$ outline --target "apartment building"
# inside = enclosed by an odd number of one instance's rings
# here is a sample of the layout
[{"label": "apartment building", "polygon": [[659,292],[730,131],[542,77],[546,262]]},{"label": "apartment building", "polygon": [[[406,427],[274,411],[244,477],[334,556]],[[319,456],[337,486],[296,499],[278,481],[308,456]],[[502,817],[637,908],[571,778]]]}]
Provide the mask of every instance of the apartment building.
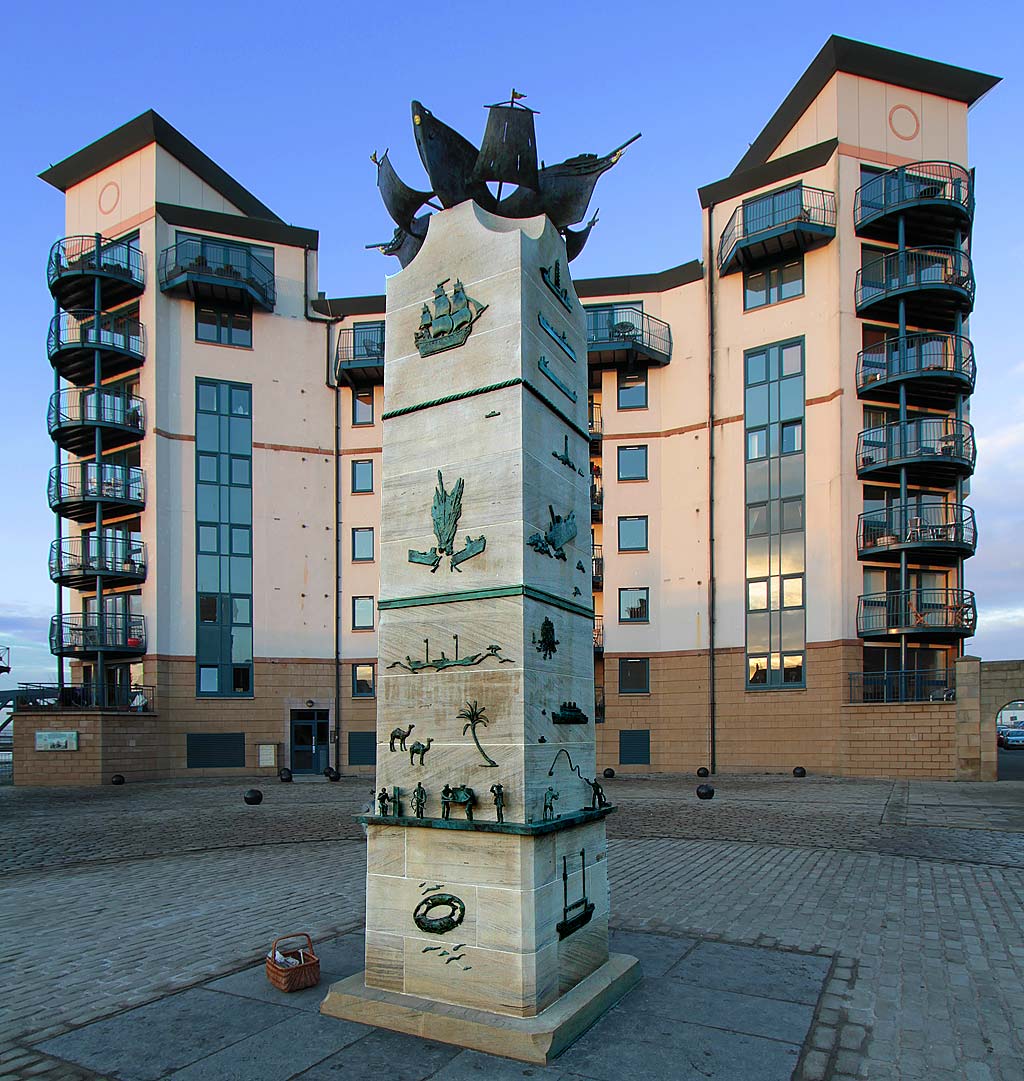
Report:
[{"label": "apartment building", "polygon": [[[963,570],[977,543],[968,490],[976,452],[968,408],[976,371],[968,324],[976,289],[970,254],[975,181],[967,150],[967,110],[999,80],[984,74],[831,37],[729,176],[699,188],[704,250],[667,271],[575,281],[587,310],[598,763],[628,772],[805,768],[830,773],[951,777],[977,754],[957,717],[955,667],[977,618]],[[49,571],[59,589],[50,646],[68,667],[59,687],[26,693],[21,712],[36,728],[89,730],[89,775],[101,781],[118,763],[140,777],[263,768],[370,770],[375,759],[376,613],[381,426],[384,421],[384,295],[327,299],[317,288],[317,232],[287,225],[156,114],[147,113],[41,175],[66,195],[66,234],[51,250],[47,276],[55,307],[47,346],[55,377],[48,421],[56,449],[49,494],[56,521]],[[53,758],[23,750],[22,759],[51,767]]]}]

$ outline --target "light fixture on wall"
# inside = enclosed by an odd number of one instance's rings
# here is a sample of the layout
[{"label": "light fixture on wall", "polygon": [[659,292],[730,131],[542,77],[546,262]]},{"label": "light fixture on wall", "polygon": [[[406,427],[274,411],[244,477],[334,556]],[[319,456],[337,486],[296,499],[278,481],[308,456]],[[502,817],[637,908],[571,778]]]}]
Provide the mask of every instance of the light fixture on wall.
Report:
[{"label": "light fixture on wall", "polygon": [[307,699],[305,703],[305,704],[307,708],[311,708],[315,705],[314,700],[310,699]]}]

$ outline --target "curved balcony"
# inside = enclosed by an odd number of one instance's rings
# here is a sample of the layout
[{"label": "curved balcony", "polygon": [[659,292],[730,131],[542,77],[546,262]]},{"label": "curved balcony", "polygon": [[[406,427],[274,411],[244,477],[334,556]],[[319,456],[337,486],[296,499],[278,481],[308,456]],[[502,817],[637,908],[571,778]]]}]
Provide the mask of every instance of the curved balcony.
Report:
[{"label": "curved balcony", "polygon": [[78,386],[94,384],[96,351],[100,352],[101,378],[105,380],[123,375],[142,366],[146,351],[145,329],[137,318],[116,313],[101,314],[98,320],[92,310],[61,312],[51,320],[47,341],[47,351],[51,364],[63,379]]},{"label": "curved balcony", "polygon": [[672,332],[669,324],[636,308],[615,306],[585,308],[588,358],[588,363],[593,367],[650,365],[663,366],[670,362],[672,351]]},{"label": "curved balcony", "polygon": [[950,702],[956,700],[955,667],[943,669],[917,669],[901,671],[897,670],[848,673],[850,703]]},{"label": "curved balcony", "polygon": [[870,263],[856,273],[855,303],[857,316],[892,323],[899,322],[899,302],[904,301],[907,324],[953,331],[957,314],[968,315],[973,310],[975,283],[971,258],[967,253],[955,248],[913,248],[890,253]]},{"label": "curved balcony", "polygon": [[797,185],[771,195],[748,200],[735,210],[720,238],[717,255],[719,272],[722,276],[775,260],[792,253],[808,251],[828,243],[836,236],[836,198],[833,192],[801,185]]},{"label": "curved balcony", "polygon": [[336,352],[336,379],[339,384],[346,384],[355,390],[383,384],[384,378],[385,329],[383,323],[360,326],[353,326],[339,331]]},{"label": "curved balcony", "polygon": [[183,240],[159,253],[158,276],[161,290],[170,295],[238,304],[253,304],[266,311],[273,311],[276,301],[275,273],[245,245],[220,240],[191,238]]},{"label": "curved balcony", "polygon": [[146,653],[146,627],[145,616],[114,614],[79,613],[52,617],[50,628],[50,651],[57,656],[69,656],[84,659],[94,658],[101,653],[109,657],[114,656],[133,657]]},{"label": "curved balcony", "polygon": [[862,431],[857,437],[857,475],[862,479],[897,481],[901,470],[905,468],[909,483],[951,485],[958,477],[969,476],[974,470],[976,450],[973,426],[969,423],[944,417],[911,420],[904,424],[894,423]]},{"label": "curved balcony", "polygon": [[90,461],[55,466],[49,472],[48,497],[51,509],[68,519],[84,523],[95,521],[97,505],[102,506],[105,520],[139,513],[145,507],[145,477],[142,468],[111,465],[99,465]]},{"label": "curved balcony", "polygon": [[118,305],[141,295],[145,288],[145,264],[143,252],[127,242],[89,236],[70,236],[56,241],[50,250],[47,268],[47,279],[51,294],[65,311],[85,308],[94,309],[94,287],[99,282],[101,307],[106,308]]},{"label": "curved balcony", "polygon": [[912,404],[951,408],[957,396],[973,394],[976,371],[971,340],[961,335],[936,332],[919,332],[886,340],[859,352],[857,360],[857,381],[858,397],[881,401],[899,402],[901,384],[906,386],[908,399]]},{"label": "curved balcony", "polygon": [[854,206],[854,225],[857,236],[897,243],[900,217],[905,220],[905,235],[918,245],[954,245],[958,231],[962,234],[970,230],[974,213],[974,194],[971,173],[962,166],[951,162],[927,161],[901,166],[871,178],[856,191]]},{"label": "curved balcony", "polygon": [[106,537],[100,546],[93,537],[88,540],[79,536],[52,541],[49,558],[49,572],[51,580],[63,586],[76,589],[93,589],[97,576],[102,576],[108,586],[128,585],[144,582],[147,572],[147,551],[144,543],[118,536]]},{"label": "curved balcony", "polygon": [[858,518],[857,542],[859,558],[875,561],[899,561],[901,551],[918,553],[921,559],[929,563],[951,563],[974,554],[977,540],[976,523],[973,509],[964,504],[927,504],[905,507],[899,505],[876,511],[862,513]]},{"label": "curved balcony", "polygon": [[957,589],[910,589],[863,595],[859,597],[857,615],[857,634],[863,638],[877,638],[903,634],[934,638],[961,638],[973,635],[978,619],[973,591]]},{"label": "curved balcony", "polygon": [[97,391],[91,388],[68,388],[51,394],[48,411],[48,429],[51,436],[60,447],[76,455],[83,456],[93,453],[96,429],[102,430],[102,444],[105,450],[113,450],[141,441],[145,432],[145,404],[143,399],[120,389],[102,390]]}]

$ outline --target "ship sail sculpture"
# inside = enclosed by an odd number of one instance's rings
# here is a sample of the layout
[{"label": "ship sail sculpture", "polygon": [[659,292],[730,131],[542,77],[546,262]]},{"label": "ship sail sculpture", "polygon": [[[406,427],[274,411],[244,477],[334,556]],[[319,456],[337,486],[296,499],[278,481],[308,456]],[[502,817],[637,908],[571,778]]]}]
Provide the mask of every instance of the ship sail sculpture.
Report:
[{"label": "ship sail sculpture", "polygon": [[[580,154],[550,166],[538,165],[534,117],[538,114],[521,103],[524,94],[513,89],[509,101],[488,106],[488,117],[480,149],[437,118],[417,100],[412,102],[412,117],[418,152],[430,180],[431,191],[412,189],[397,176],[386,151],[382,157],[371,156],[378,169],[377,182],[384,205],[397,226],[391,240],[366,246],[398,257],[403,268],[415,258],[425,238],[431,214],[418,212],[424,207],[449,209],[471,199],[485,210],[507,218],[522,218],[546,214],[565,239],[568,261],[580,254],[597,220],[596,213],[582,230],[569,229],[584,220],[599,177],[618,162],[626,148],[641,137],[639,133],[606,155]],[[504,185],[516,185],[515,189],[502,199]],[[496,194],[488,186],[488,182],[497,184]]]}]

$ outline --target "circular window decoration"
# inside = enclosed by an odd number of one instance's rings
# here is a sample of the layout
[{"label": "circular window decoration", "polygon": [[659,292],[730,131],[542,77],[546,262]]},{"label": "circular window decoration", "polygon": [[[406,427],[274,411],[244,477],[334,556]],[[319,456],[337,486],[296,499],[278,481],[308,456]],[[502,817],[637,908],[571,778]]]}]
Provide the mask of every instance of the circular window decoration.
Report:
[{"label": "circular window decoration", "polygon": [[456,896],[444,893],[438,893],[424,898],[415,909],[413,916],[416,927],[427,933],[443,934],[460,925],[465,917],[465,904]]},{"label": "circular window decoration", "polygon": [[101,213],[105,215],[109,214],[115,210],[119,202],[120,194],[120,189],[116,182],[110,181],[101,189],[98,199],[98,207]]},{"label": "circular window decoration", "polygon": [[888,125],[893,134],[898,138],[904,141],[910,141],[916,138],[920,130],[920,121],[916,113],[907,105],[900,104],[892,107],[888,116]]}]

